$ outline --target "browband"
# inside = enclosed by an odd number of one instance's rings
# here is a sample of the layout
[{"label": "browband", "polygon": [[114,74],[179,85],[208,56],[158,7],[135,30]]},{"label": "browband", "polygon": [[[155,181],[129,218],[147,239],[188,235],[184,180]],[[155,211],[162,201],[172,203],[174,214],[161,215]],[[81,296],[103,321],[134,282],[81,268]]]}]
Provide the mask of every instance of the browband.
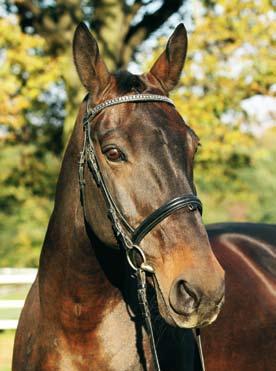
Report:
[{"label": "browband", "polygon": [[92,108],[90,108],[87,104],[87,114],[85,119],[88,120],[94,118],[99,112],[108,107],[128,102],[164,102],[170,104],[174,107],[174,104],[172,100],[166,96],[153,94],[136,94],[134,95],[128,95],[117,97],[107,100],[102,103],[99,104]]}]

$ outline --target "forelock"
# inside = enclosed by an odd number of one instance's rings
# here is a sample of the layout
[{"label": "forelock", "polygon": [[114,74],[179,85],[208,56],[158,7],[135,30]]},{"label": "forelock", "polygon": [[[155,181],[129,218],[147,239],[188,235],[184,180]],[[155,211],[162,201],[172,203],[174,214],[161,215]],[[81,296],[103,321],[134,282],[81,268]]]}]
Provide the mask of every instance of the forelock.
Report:
[{"label": "forelock", "polygon": [[115,78],[116,78],[117,88],[120,94],[124,94],[133,92],[136,93],[143,93],[146,88],[145,84],[138,75],[135,75],[127,71],[119,71],[114,74]]}]

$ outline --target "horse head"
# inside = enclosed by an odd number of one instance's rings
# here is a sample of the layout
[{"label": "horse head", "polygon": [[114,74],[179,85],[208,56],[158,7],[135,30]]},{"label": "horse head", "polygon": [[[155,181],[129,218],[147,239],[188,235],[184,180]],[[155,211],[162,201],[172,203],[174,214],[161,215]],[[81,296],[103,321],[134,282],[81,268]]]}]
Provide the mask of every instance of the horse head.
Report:
[{"label": "horse head", "polygon": [[[127,224],[135,229],[150,215],[161,206],[180,196],[196,194],[193,178],[193,161],[200,140],[184,121],[173,105],[162,99],[153,101],[128,101],[107,105],[86,123],[89,127],[89,138],[95,151],[96,160],[109,193],[120,214]],[[213,253],[198,208],[181,207],[160,220],[139,242],[139,247],[145,256],[147,262],[154,270],[154,275],[148,280],[154,285],[160,314],[171,325],[188,328],[210,324],[218,315],[224,296],[224,272]],[[81,81],[89,94],[83,104],[83,110],[89,109],[118,97],[147,96],[152,95],[166,97],[178,82],[185,61],[187,46],[187,35],[183,25],[178,26],[170,38],[165,49],[148,73],[141,75],[135,75],[125,71],[110,73],[100,55],[97,43],[84,24],[80,24],[75,33],[73,45],[74,60]],[[85,185],[84,189],[86,221],[105,248],[117,248],[118,244],[107,212],[106,200],[97,183],[91,176],[89,168],[85,166],[84,175]],[[130,235],[129,231],[125,230],[125,234]]]}]

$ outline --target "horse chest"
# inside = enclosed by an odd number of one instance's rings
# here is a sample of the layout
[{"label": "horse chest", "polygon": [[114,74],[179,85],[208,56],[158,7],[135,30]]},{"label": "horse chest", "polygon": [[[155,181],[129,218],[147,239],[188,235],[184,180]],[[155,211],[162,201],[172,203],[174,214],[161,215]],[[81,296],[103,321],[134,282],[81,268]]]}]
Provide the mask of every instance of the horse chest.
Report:
[{"label": "horse chest", "polygon": [[137,326],[128,313],[124,302],[116,304],[115,308],[106,309],[102,320],[98,326],[92,331],[76,333],[63,333],[57,337],[55,341],[56,345],[55,349],[51,349],[43,362],[45,371],[53,370],[53,365],[55,365],[54,369],[62,371],[68,370],[77,371],[87,370],[126,371],[141,371],[145,369],[143,365],[146,365],[147,370],[151,370],[151,357],[147,337],[138,330],[137,333]]}]

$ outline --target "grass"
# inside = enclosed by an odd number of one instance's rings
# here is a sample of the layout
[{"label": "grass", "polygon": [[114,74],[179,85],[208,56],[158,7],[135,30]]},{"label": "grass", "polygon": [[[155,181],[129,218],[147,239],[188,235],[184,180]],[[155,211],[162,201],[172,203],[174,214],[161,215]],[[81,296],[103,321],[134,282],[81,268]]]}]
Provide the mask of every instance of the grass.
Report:
[{"label": "grass", "polygon": [[11,367],[12,355],[15,332],[16,331],[8,330],[10,331],[6,331],[0,332],[0,371],[11,371]]}]

